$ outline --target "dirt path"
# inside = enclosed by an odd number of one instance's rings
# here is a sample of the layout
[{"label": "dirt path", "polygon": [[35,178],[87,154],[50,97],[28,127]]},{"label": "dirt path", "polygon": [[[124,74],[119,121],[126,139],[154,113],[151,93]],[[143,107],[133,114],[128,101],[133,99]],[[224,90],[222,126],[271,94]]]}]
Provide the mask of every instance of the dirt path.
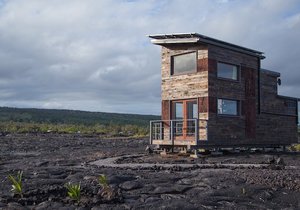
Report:
[{"label": "dirt path", "polygon": [[[195,160],[187,157],[176,156],[162,157],[158,155],[144,155],[144,150],[149,140],[103,140],[96,136],[62,135],[50,135],[13,135],[0,137],[0,209],[131,209],[268,209],[280,209],[284,208],[299,209],[300,187],[300,156],[296,154],[262,154],[258,153],[225,155],[220,157],[206,157]],[[10,191],[11,186],[7,179],[8,174],[15,174],[20,170],[24,172],[24,198],[13,197]],[[68,182],[81,183],[82,191],[81,199],[79,204],[68,198],[64,184]],[[104,192],[97,179],[100,174],[106,174],[110,188],[110,193]],[[267,163],[273,158],[280,157],[286,165],[276,165]]]},{"label": "dirt path", "polygon": [[[117,163],[125,159],[142,158],[148,155],[120,155],[122,156],[113,157],[99,160],[91,162],[88,164],[106,168],[129,169],[137,169],[146,170],[155,167],[165,170],[176,169],[180,168],[184,170],[189,169],[201,169],[214,168],[241,169],[266,169],[271,166],[269,164],[247,163],[227,163],[229,164],[223,163],[181,163],[127,163],[129,162],[123,163]],[[290,170],[299,170],[300,166],[288,166],[284,164],[281,169]],[[281,167],[278,164],[277,167]]]}]

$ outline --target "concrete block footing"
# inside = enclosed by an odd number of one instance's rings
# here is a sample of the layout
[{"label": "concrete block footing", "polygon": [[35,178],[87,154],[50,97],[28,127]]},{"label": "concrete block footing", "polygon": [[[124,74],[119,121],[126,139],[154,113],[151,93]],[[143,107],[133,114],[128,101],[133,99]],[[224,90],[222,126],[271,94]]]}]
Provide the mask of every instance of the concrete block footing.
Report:
[{"label": "concrete block footing", "polygon": [[167,153],[166,149],[162,149],[164,150],[160,152],[161,157],[162,156],[166,156],[167,154]]},{"label": "concrete block footing", "polygon": [[190,155],[191,158],[196,158],[194,159],[199,158],[199,155],[197,150],[195,150],[193,154]]},{"label": "concrete block footing", "polygon": [[184,154],[188,153],[187,152],[187,148],[183,147],[185,148],[182,148],[179,152],[179,153]]}]

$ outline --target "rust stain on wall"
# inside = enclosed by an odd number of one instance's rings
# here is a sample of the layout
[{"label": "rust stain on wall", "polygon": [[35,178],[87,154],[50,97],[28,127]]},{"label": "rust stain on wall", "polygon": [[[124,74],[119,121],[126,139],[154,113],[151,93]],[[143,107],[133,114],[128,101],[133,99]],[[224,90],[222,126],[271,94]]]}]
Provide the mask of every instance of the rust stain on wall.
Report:
[{"label": "rust stain on wall", "polygon": [[256,136],[256,102],[255,93],[256,83],[256,79],[255,74],[256,76],[256,70],[248,67],[242,66],[241,71],[243,72],[245,79],[245,101],[244,105],[245,121],[246,137],[251,138],[255,138]]}]

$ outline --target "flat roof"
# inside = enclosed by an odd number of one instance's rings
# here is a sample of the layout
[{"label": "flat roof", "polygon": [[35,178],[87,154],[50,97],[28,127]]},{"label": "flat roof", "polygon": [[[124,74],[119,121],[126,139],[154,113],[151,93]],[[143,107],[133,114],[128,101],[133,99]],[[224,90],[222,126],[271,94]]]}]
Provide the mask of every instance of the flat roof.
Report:
[{"label": "flat roof", "polygon": [[263,60],[265,58],[264,53],[259,51],[244,47],[230,43],[220,40],[202,35],[198,33],[176,33],[172,34],[162,34],[148,35],[149,39],[150,37],[153,44],[162,45],[174,44],[191,43],[203,43],[217,46],[229,49],[247,54],[254,56],[259,57]]},{"label": "flat roof", "polygon": [[260,71],[261,69],[261,71],[274,76],[279,77],[282,75],[278,72],[274,71],[273,71],[266,69],[261,68]]}]

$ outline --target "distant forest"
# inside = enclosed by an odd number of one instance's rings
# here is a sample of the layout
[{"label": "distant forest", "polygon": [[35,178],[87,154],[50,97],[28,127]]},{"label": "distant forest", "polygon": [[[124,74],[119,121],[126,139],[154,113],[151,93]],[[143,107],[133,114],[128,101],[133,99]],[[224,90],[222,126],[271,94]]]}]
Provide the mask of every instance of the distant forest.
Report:
[{"label": "distant forest", "polygon": [[95,112],[68,110],[46,109],[20,108],[0,107],[0,132],[15,132],[19,133],[30,132],[47,132],[70,133],[80,132],[81,133],[93,133],[111,135],[123,135],[127,136],[142,135],[147,135],[149,128],[149,121],[160,119],[160,116],[150,115],[126,114]]}]

